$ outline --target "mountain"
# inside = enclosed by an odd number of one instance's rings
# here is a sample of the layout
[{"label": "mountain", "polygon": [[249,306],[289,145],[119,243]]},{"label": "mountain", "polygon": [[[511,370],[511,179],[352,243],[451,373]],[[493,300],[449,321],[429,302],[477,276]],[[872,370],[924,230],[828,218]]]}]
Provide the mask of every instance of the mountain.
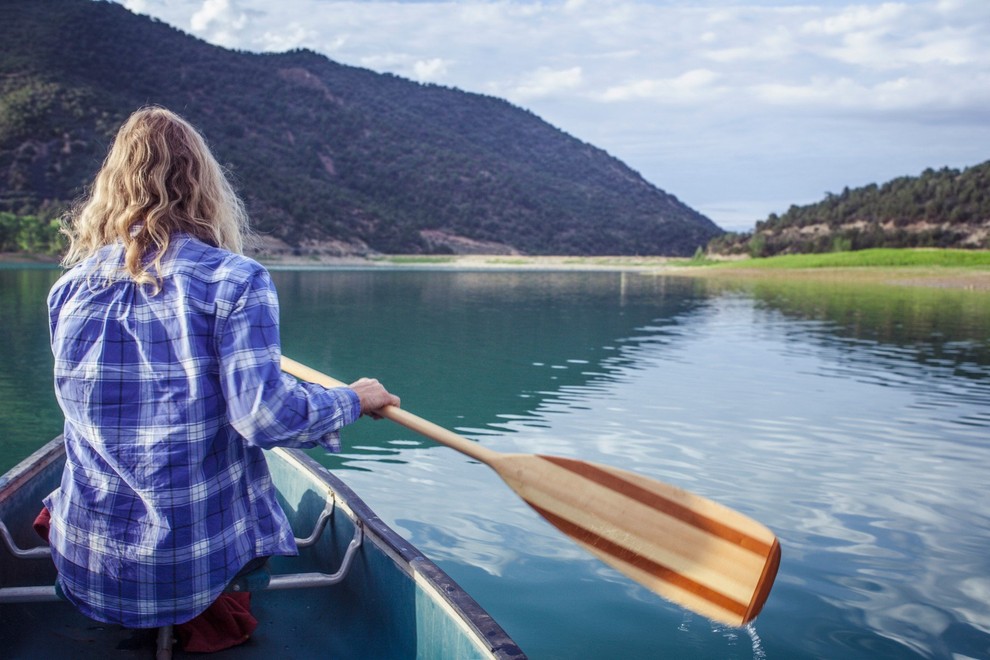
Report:
[{"label": "mountain", "polygon": [[368,253],[517,252],[531,254],[690,254],[723,231],[708,219],[650,183],[614,157],[559,130],[534,115],[503,100],[342,65],[312,52],[300,50],[277,54],[237,52],[212,46],[154,19],[137,15],[114,3],[90,0],[0,0],[4,42],[0,57],[0,212],[48,217],[82,194],[101,162],[114,131],[130,112],[145,104],[159,104],[179,112],[203,132],[220,161],[228,167],[250,213],[254,227],[268,236],[267,247],[306,253]]},{"label": "mountain", "polygon": [[961,170],[949,168],[925,170],[921,175],[898,177],[882,185],[872,184],[851,190],[847,187],[839,194],[830,193],[820,202],[804,206],[793,205],[782,215],[771,214],[766,220],[756,223],[753,233],[727,234],[712,240],[707,251],[716,254],[749,253],[755,257],[789,253],[810,253],[881,247],[939,247],[990,249],[990,161]]}]

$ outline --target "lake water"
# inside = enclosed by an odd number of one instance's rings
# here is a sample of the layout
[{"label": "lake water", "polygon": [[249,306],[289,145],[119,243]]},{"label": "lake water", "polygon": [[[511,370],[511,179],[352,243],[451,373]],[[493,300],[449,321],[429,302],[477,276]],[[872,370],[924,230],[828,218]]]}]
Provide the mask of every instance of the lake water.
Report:
[{"label": "lake water", "polygon": [[[563,455],[629,469],[715,499],[768,525],[782,540],[783,558],[776,585],[760,618],[746,629],[725,628],[667,603],[587,555],[530,510],[490,469],[385,421],[363,420],[344,434],[344,454],[317,457],[346,480],[380,515],[461,583],[534,658],[989,658],[990,647],[990,296],[976,292],[823,283],[723,283],[632,273],[469,272],[380,270],[276,271],[282,307],[284,353],[344,380],[373,374],[402,396],[404,408],[500,451]],[[59,432],[61,423],[51,390],[44,297],[57,273],[50,269],[0,268],[0,468],[6,469]]]}]

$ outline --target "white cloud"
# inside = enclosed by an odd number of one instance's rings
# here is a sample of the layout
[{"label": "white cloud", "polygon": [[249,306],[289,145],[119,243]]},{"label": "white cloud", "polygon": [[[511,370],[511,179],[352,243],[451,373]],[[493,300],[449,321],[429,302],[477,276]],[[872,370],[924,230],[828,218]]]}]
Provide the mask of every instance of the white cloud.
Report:
[{"label": "white cloud", "polygon": [[237,48],[241,39],[240,35],[248,23],[247,13],[239,8],[235,0],[204,0],[201,7],[190,16],[189,25],[194,33],[204,34],[208,39],[214,43],[228,47]]},{"label": "white cloud", "polygon": [[521,81],[511,89],[510,94],[514,99],[527,100],[552,95],[576,89],[582,85],[583,80],[582,69],[578,66],[562,69],[554,69],[547,67],[542,67],[524,74]]},{"label": "white cloud", "polygon": [[314,29],[305,27],[297,22],[292,22],[276,30],[267,30],[261,33],[256,40],[261,50],[272,52],[282,52],[298,48],[305,44],[317,42],[320,34]]},{"label": "white cloud", "polygon": [[149,3],[145,0],[123,0],[121,4],[134,13],[143,14],[147,14],[149,11]]},{"label": "white cloud", "polygon": [[721,92],[714,84],[719,78],[718,74],[708,69],[695,69],[672,78],[639,80],[625,83],[608,88],[601,93],[600,99],[610,102],[621,102],[633,99],[650,99],[663,103],[682,103],[705,102],[714,100]]},{"label": "white cloud", "polygon": [[443,78],[447,73],[448,64],[443,58],[432,58],[427,60],[420,60],[415,62],[413,66],[414,77],[421,82],[431,81]]},{"label": "white cloud", "polygon": [[786,199],[788,187],[821,191],[878,180],[897,167],[895,174],[917,173],[928,166],[975,164],[990,157],[984,146],[990,143],[990,3],[985,0],[800,0],[768,2],[702,0],[698,2],[482,0],[403,2],[396,0],[281,0],[276,11],[267,0],[121,0],[128,8],[150,14],[220,45],[258,51],[308,47],[344,63],[503,97],[524,105],[555,125],[618,156],[661,187],[702,208],[752,207],[741,195],[773,200]]},{"label": "white cloud", "polygon": [[231,12],[231,5],[230,0],[206,0],[203,4],[190,18],[189,24],[193,31],[198,32],[202,32],[210,27],[210,24],[223,19],[228,19]]},{"label": "white cloud", "polygon": [[801,31],[807,33],[819,33],[832,36],[837,35],[844,35],[865,30],[886,31],[908,11],[908,7],[901,3],[884,3],[875,7],[861,5],[841,9],[838,13],[830,15],[805,23]]}]

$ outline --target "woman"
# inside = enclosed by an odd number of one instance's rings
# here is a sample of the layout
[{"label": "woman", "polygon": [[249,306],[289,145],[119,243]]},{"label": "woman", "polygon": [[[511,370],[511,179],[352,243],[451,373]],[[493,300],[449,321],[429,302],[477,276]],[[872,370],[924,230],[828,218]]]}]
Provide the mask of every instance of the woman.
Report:
[{"label": "woman", "polygon": [[332,389],[298,382],[281,372],[277,297],[266,269],[240,253],[248,225],[243,207],[199,133],[183,119],[164,108],[152,107],[136,111],[121,127],[87,198],[71,215],[67,230],[71,243],[64,263],[72,267],[52,288],[48,301],[57,398],[65,416],[66,465],[61,484],[44,502],[51,513],[50,543],[63,592],[83,613],[97,620],[139,628],[186,622],[206,610],[240,569],[260,557],[297,554],[292,532],[277,501],[261,448],[321,446],[339,452],[338,430],[360,416],[400,402],[374,379],[361,379],[349,387]]}]

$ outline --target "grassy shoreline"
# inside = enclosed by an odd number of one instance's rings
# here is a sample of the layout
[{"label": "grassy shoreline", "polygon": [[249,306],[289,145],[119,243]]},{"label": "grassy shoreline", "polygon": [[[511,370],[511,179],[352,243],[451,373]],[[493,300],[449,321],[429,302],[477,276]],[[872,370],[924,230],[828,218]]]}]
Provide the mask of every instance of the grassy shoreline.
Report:
[{"label": "grassy shoreline", "polygon": [[378,264],[438,268],[548,270],[597,270],[634,271],[692,277],[720,279],[759,280],[777,279],[825,281],[990,291],[990,251],[942,249],[881,249],[821,254],[789,255],[759,259],[718,260],[659,257],[568,257],[467,255],[435,257],[413,257],[405,256],[383,257]]},{"label": "grassy shoreline", "polygon": [[788,255],[759,259],[747,259],[729,263],[716,263],[704,268],[678,268],[678,274],[721,279],[782,280],[813,280],[833,282],[912,286],[980,291],[990,291],[990,251],[983,250],[880,248],[860,251],[817,254]]},{"label": "grassy shoreline", "polygon": [[[439,255],[385,255],[373,258],[353,257],[309,257],[262,259],[262,263],[273,269],[317,269],[339,267],[398,267],[439,269],[632,271],[692,277],[755,279],[811,279],[990,291],[990,250],[918,249],[880,249],[819,254],[789,255],[758,259],[722,260],[663,257],[613,256],[578,257],[568,256]],[[0,253],[0,265],[57,264],[57,256],[14,253]]]},{"label": "grassy shoreline", "polygon": [[823,268],[928,267],[985,269],[990,270],[990,250],[933,249],[876,248],[867,250],[812,254],[802,254],[784,255],[760,259],[752,259],[737,263],[739,267],[756,268],[781,268],[792,269]]}]

